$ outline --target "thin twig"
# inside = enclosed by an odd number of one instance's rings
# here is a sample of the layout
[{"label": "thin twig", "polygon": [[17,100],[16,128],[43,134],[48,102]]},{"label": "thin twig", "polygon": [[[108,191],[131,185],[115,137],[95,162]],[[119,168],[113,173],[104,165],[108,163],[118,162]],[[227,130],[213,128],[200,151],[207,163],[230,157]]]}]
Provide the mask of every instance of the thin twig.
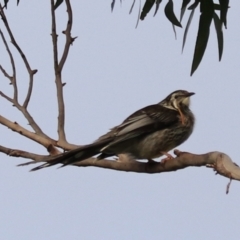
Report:
[{"label": "thin twig", "polygon": [[[14,90],[14,100],[17,101],[18,101],[18,89],[16,79],[16,69],[14,59],[7,42],[3,33],[0,28],[0,34],[7,51],[9,56],[12,68],[13,74],[12,79],[11,77],[11,82],[13,86]],[[1,15],[4,23],[7,21],[5,16],[3,10],[1,9],[0,12]],[[1,7],[1,5],[0,3],[0,9]]]},{"label": "thin twig", "polygon": [[54,0],[51,0],[51,4],[52,26],[52,31],[53,53],[54,62],[55,76],[55,80],[57,92],[58,108],[58,134],[59,138],[58,140],[60,144],[65,144],[67,143],[66,139],[65,128],[65,108],[63,96],[63,90],[62,75],[61,75],[64,64],[68,55],[70,45],[72,41],[71,35],[72,19],[72,12],[70,2],[71,1],[67,0],[65,1],[67,6],[68,17],[68,21],[67,26],[65,32],[66,37],[66,41],[62,57],[61,58],[60,63],[58,63],[58,53],[57,36],[58,38],[56,31],[56,19],[54,7]]},{"label": "thin twig", "polygon": [[[13,103],[17,108],[18,110],[22,112],[22,113],[28,121],[30,125],[35,132],[37,134],[50,140],[49,136],[46,135],[35,121],[31,115],[28,111],[27,108],[30,100],[33,87],[33,77],[37,70],[32,70],[28,61],[25,55],[17,43],[10,28],[5,14],[0,3],[0,14],[10,38],[13,45],[17,50],[21,57],[24,63],[29,75],[29,85],[26,97],[24,102],[22,106],[18,101],[18,91],[16,77],[16,69],[13,56],[8,45],[8,44],[2,31],[0,29],[0,34],[6,48],[9,55],[12,67],[13,73],[13,77],[11,78],[11,82],[13,85],[14,90]],[[10,75],[5,74],[5,76],[9,78],[10,80]],[[2,96],[6,98],[7,97],[2,95]],[[7,99],[10,101],[10,98]],[[3,69],[2,72],[4,73]]]},{"label": "thin twig", "polygon": [[0,96],[1,96],[10,102],[14,104],[14,100],[11,98],[7,96],[7,95],[0,91]]},{"label": "thin twig", "polygon": [[69,0],[65,0],[67,9],[68,17],[68,19],[66,29],[63,33],[65,34],[66,38],[64,50],[60,61],[59,64],[59,71],[61,72],[63,67],[65,63],[69,52],[70,46],[72,43],[74,39],[71,36],[71,32],[73,19],[71,5]]},{"label": "thin twig", "polygon": [[0,152],[1,152],[13,157],[20,157],[34,160],[35,161],[39,161],[41,158],[41,160],[45,159],[45,160],[49,159],[49,156],[47,155],[41,155],[29,152],[23,151],[24,150],[14,149],[8,148],[0,145]]},{"label": "thin twig", "polygon": [[38,70],[32,71],[32,69],[30,73],[29,71],[29,85],[27,94],[24,102],[23,105],[24,108],[27,109],[31,96],[33,87],[33,83],[34,77],[33,77],[34,75],[37,71]]},{"label": "thin twig", "polygon": [[12,78],[0,64],[0,69],[5,77],[9,79],[9,80],[12,85]]}]

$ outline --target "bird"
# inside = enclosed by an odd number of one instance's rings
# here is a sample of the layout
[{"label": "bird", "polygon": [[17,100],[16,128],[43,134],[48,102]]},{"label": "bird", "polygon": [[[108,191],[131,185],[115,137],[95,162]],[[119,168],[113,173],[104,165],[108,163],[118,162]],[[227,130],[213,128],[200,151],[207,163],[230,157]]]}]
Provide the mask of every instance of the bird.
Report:
[{"label": "bird", "polygon": [[61,154],[41,165],[32,169],[31,171],[35,171],[44,168],[52,166],[60,163],[63,166],[70,165],[89,158],[95,156],[100,160],[108,157],[117,156],[120,154],[126,154],[137,160],[146,159],[150,162],[154,159],[164,155],[167,156],[166,160],[173,158],[168,152],[186,141],[193,132],[195,122],[195,118],[189,107],[190,105],[190,97],[195,94],[195,93],[184,90],[178,90],[171,93],[159,103],[147,106],[135,112],[128,117],[119,125],[114,127],[107,133],[101,136],[93,143],[81,146],[77,148]]}]

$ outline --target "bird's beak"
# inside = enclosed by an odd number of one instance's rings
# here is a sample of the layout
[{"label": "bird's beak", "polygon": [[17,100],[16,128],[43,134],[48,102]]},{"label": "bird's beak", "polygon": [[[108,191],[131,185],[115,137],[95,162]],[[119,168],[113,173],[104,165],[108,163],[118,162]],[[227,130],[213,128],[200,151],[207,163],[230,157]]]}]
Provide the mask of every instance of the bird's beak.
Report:
[{"label": "bird's beak", "polygon": [[189,92],[185,94],[185,97],[189,97],[195,94],[194,92]]}]

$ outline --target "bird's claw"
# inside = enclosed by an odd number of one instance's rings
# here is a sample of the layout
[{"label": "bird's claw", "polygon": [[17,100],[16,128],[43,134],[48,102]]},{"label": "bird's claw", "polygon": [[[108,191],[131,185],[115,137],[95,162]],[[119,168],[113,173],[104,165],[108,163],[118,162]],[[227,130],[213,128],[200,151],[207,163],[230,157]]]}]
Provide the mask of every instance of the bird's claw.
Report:
[{"label": "bird's claw", "polygon": [[171,154],[167,153],[162,153],[167,157],[165,158],[164,158],[159,162],[163,165],[165,165],[166,162],[172,159],[174,159],[174,158]]}]

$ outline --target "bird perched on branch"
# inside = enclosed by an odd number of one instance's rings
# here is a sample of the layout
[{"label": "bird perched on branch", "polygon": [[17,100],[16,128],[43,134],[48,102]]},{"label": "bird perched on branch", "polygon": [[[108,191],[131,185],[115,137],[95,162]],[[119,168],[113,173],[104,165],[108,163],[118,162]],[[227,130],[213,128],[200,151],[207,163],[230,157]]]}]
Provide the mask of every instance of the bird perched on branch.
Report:
[{"label": "bird perched on branch", "polygon": [[183,90],[177,90],[168,95],[167,97],[157,104],[148,106],[137,111],[124,120],[121,124],[113,128],[106,134],[102,136],[94,142],[80,147],[57,156],[42,165],[32,169],[33,171],[54,165],[59,163],[65,165],[73,164],[91,157],[97,155],[97,159],[101,159],[121,154],[127,154],[136,159],[147,159],[150,161],[154,158],[156,158],[166,154],[167,158],[172,158],[168,152],[188,139],[192,132],[194,127],[194,114],[189,110],[190,98],[194,93]]}]

